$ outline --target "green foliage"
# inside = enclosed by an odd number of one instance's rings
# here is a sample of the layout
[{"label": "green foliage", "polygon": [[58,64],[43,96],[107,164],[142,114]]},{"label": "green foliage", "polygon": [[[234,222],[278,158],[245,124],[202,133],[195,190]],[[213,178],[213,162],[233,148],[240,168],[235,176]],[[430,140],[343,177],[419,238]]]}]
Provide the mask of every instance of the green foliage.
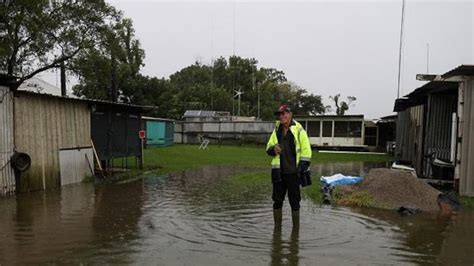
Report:
[{"label": "green foliage", "polygon": [[133,102],[144,103],[143,94],[147,87],[142,87],[144,82],[148,82],[147,78],[140,75],[139,74],[145,55],[144,51],[141,47],[139,40],[135,38],[133,24],[131,20],[126,18],[117,17],[115,21],[103,29],[97,36],[97,40],[96,44],[82,50],[79,54],[72,62],[70,68],[78,77],[80,83],[73,87],[73,93],[78,96],[85,96],[89,98],[117,101],[119,96],[122,102]]},{"label": "green foliage", "polygon": [[470,197],[462,196],[461,198],[460,196],[461,204],[462,208],[474,210],[474,197]]},{"label": "green foliage", "polygon": [[19,0],[17,1],[6,1],[0,4],[0,17],[3,24],[0,34],[0,69],[5,74],[18,77],[18,85],[37,74],[52,68],[59,67],[60,63],[71,59],[85,48],[95,44],[97,34],[101,32],[108,22],[121,14],[104,1],[35,1]]},{"label": "green foliage", "polygon": [[[257,67],[257,59],[242,58],[237,56],[232,56],[227,59],[223,57],[217,58],[212,64],[208,65],[197,62],[178,71],[171,75],[169,79],[159,79],[140,75],[130,70],[139,68],[140,64],[132,64],[129,62],[142,62],[144,53],[138,52],[132,52],[141,56],[127,62],[127,56],[118,57],[117,83],[120,100],[136,104],[157,106],[156,116],[179,119],[187,109],[215,110],[233,112],[237,115],[237,101],[234,97],[236,89],[244,92],[241,99],[241,116],[258,116],[258,99],[260,99],[260,117],[266,120],[274,120],[274,110],[282,103],[289,103],[296,115],[319,114],[324,113],[325,109],[322,103],[321,96],[310,94],[305,90],[287,81],[283,72],[272,68]],[[107,42],[101,42],[106,44],[105,48],[85,50],[74,62],[74,71],[79,77],[79,84],[74,87],[74,93],[79,96],[85,96],[90,98],[107,99],[111,98],[112,78],[113,71],[110,50]],[[124,49],[126,45],[120,45],[117,54],[130,54]],[[121,43],[126,43],[124,39],[118,34],[117,40]],[[139,45],[135,48],[140,51]]]}]

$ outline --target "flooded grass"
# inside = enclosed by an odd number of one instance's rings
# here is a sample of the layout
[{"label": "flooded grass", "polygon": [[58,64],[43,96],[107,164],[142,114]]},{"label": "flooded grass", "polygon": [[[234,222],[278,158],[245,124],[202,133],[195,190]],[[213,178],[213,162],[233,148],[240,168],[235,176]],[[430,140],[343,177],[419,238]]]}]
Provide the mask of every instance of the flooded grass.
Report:
[{"label": "flooded grass", "polygon": [[[265,167],[270,165],[270,157],[266,154],[264,146],[238,146],[224,145],[220,146],[214,145],[209,146],[207,150],[199,150],[197,145],[174,145],[174,146],[159,148],[149,148],[145,150],[145,163],[144,167],[148,169],[159,169],[159,173],[170,173],[183,170],[194,169],[198,167],[210,165],[237,165],[255,167]],[[365,154],[320,153],[313,151],[312,164],[331,162],[354,162],[358,161],[373,162],[385,162],[392,159],[390,155]]]},{"label": "flooded grass", "polygon": [[[191,145],[181,144],[172,146],[157,148],[152,147],[145,149],[145,162],[144,167],[148,172],[156,175],[174,173],[181,171],[196,169],[202,167],[223,165],[253,169],[236,174],[229,177],[227,181],[234,185],[246,189],[264,184],[268,185],[270,181],[268,166],[270,162],[270,158],[265,151],[265,146],[261,145],[250,145],[246,146],[228,145],[211,145],[205,150],[198,149],[199,145]],[[322,165],[333,162],[343,163],[346,162],[369,162],[378,163],[390,161],[392,157],[388,155],[375,154],[335,153],[320,153],[313,150],[312,165]],[[302,196],[310,200],[317,205],[322,203],[319,178],[322,174],[318,172],[313,175],[313,183],[310,187],[302,188]],[[105,182],[126,182],[127,179],[135,179],[139,176],[148,176],[141,174],[137,169],[132,169],[128,172],[118,174],[113,178]],[[363,203],[357,204],[357,206],[363,205]]]}]

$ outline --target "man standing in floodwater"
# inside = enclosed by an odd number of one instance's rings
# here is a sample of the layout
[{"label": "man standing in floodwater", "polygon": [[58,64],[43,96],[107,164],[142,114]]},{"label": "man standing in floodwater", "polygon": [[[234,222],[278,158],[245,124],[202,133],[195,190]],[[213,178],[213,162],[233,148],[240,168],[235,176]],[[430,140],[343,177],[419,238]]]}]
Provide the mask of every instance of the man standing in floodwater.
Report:
[{"label": "man standing in floodwater", "polygon": [[292,216],[293,226],[299,226],[299,213],[301,196],[300,193],[300,185],[304,187],[311,184],[309,168],[312,154],[311,147],[308,136],[302,125],[293,119],[293,115],[290,109],[287,105],[282,105],[275,114],[278,119],[266,147],[267,154],[273,157],[271,162],[272,168],[271,175],[273,187],[272,197],[274,204],[273,203],[275,225],[281,225],[282,219],[282,209],[283,203],[286,193],[288,193],[288,197],[292,211]]}]

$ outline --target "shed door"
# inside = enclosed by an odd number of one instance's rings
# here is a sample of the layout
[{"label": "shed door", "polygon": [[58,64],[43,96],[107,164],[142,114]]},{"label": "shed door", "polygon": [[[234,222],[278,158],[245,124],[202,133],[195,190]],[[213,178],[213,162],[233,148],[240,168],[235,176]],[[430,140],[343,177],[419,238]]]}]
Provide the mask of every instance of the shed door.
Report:
[{"label": "shed door", "polygon": [[93,175],[93,167],[94,163],[93,158],[93,151],[91,147],[85,147],[87,148],[73,149],[63,149],[59,151],[60,175],[61,185],[65,185],[77,183],[80,183],[85,177]]},{"label": "shed door", "polygon": [[149,121],[147,123],[147,144],[150,145],[164,145],[165,141],[165,122]]}]

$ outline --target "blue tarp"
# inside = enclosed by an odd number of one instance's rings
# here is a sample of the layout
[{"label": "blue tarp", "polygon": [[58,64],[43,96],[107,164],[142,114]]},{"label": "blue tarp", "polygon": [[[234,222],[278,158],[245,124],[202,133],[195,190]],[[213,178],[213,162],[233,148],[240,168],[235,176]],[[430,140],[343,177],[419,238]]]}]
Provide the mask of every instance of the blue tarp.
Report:
[{"label": "blue tarp", "polygon": [[362,177],[356,176],[347,176],[340,174],[336,174],[332,176],[321,176],[320,180],[324,187],[325,186],[334,187],[340,185],[351,185],[356,184],[362,181],[363,179]]}]

